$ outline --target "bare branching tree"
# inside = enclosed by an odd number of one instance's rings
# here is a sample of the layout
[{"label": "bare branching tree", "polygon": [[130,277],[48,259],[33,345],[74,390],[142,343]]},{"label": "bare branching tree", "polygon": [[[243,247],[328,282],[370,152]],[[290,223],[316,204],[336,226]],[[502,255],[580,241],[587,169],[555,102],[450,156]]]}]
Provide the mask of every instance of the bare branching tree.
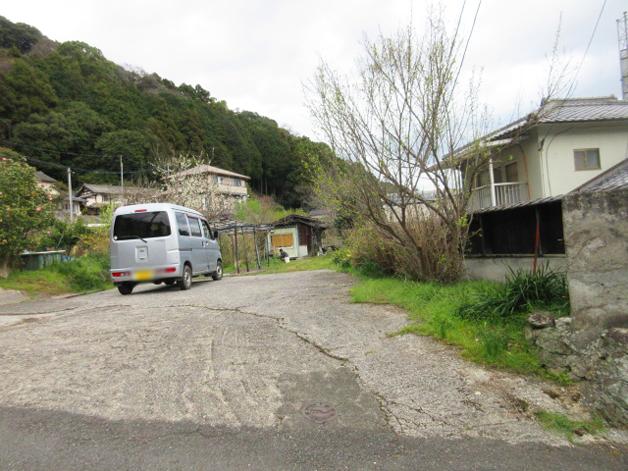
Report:
[{"label": "bare branching tree", "polygon": [[[310,108],[334,149],[348,164],[327,171],[320,188],[345,208],[349,206],[377,228],[383,236],[395,241],[421,266],[426,278],[454,279],[462,273],[462,251],[467,235],[466,213],[471,189],[470,182],[486,153],[480,150],[468,153],[465,176],[452,165],[452,157],[465,142],[473,141],[483,129],[482,113],[477,104],[476,84],[472,82],[469,87],[461,87],[458,83],[464,52],[456,31],[450,36],[442,17],[434,16],[429,19],[425,35],[419,39],[411,26],[392,37],[379,36],[376,41],[365,41],[365,55],[361,64],[357,83],[349,83],[324,62],[318,69],[311,87]],[[418,212],[423,217],[435,218],[445,231],[450,251],[435,258],[427,245],[412,228]]]}]

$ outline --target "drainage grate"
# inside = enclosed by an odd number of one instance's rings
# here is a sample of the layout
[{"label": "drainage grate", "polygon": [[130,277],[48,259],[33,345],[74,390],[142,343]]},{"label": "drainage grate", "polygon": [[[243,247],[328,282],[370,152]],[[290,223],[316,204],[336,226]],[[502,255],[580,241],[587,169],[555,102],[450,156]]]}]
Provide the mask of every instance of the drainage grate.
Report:
[{"label": "drainage grate", "polygon": [[316,423],[321,424],[328,422],[336,416],[336,409],[332,406],[328,404],[319,402],[315,402],[306,406],[303,410],[303,414],[309,419]]}]

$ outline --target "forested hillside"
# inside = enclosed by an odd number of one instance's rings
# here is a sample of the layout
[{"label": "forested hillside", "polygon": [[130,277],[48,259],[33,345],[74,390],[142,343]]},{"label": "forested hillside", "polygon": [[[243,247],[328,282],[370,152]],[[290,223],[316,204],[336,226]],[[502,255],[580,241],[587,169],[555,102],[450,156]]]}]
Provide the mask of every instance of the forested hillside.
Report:
[{"label": "forested hillside", "polygon": [[0,146],[11,147],[32,159],[48,163],[39,165],[45,172],[62,179],[65,170],[60,165],[75,167],[78,180],[96,182],[115,181],[119,155],[124,158],[125,172],[131,179],[151,178],[151,161],[160,156],[189,152],[204,155],[215,165],[252,176],[251,186],[255,192],[274,195],[282,205],[296,207],[305,204],[310,190],[305,166],[313,156],[325,159],[334,158],[328,146],[294,135],[278,126],[273,120],[250,111],[236,112],[198,85],[178,84],[154,74],[141,74],[126,70],[106,59],[98,49],[77,41],[58,43],[46,38],[36,28],[0,17]]}]

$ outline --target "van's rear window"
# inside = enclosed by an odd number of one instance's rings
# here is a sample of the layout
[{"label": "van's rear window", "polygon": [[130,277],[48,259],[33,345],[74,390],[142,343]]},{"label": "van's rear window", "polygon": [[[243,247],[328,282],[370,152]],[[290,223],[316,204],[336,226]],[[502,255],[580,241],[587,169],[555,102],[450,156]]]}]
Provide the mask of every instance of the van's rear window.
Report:
[{"label": "van's rear window", "polygon": [[113,235],[115,240],[140,239],[166,236],[170,235],[171,231],[168,215],[165,211],[157,211],[155,212],[148,212],[127,214],[117,216],[114,223],[114,228]]}]

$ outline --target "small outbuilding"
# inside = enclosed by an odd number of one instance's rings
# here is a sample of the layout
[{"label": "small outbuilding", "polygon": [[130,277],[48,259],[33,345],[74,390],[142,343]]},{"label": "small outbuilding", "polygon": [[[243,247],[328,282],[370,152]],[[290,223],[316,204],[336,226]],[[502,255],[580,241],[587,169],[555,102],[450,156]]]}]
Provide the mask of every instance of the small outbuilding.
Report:
[{"label": "small outbuilding", "polygon": [[268,235],[268,243],[272,252],[278,252],[281,248],[292,258],[297,258],[318,255],[322,247],[322,235],[327,226],[314,218],[297,214],[292,214],[272,223],[272,229]]}]

